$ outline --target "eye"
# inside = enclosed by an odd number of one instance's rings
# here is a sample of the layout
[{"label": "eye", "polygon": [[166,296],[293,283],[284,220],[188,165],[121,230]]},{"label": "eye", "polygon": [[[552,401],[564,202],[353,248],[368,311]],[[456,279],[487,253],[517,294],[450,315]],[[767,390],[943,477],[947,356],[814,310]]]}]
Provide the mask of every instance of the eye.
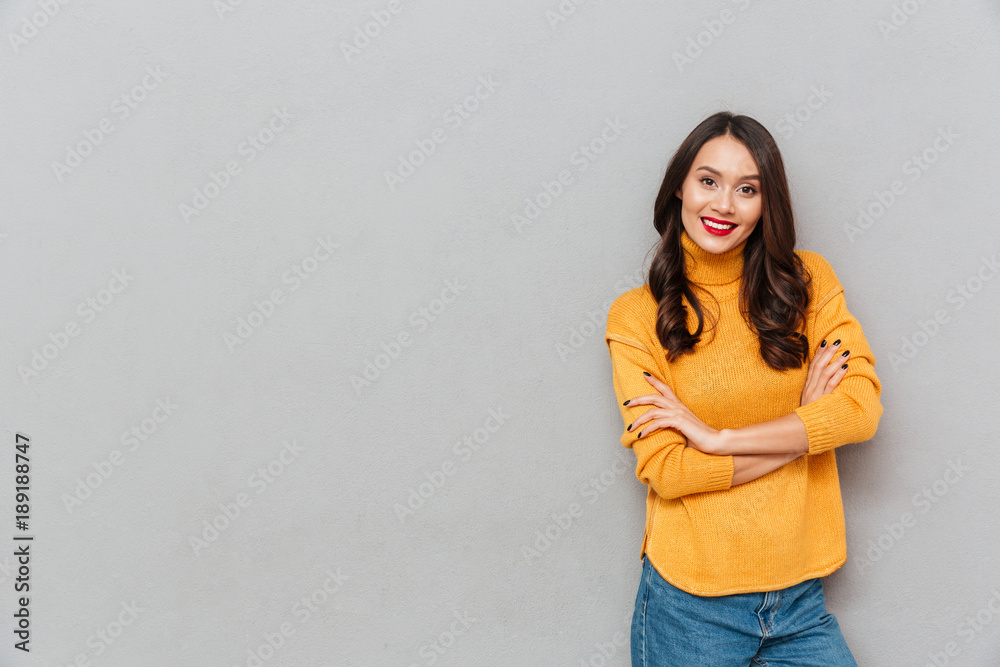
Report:
[{"label": "eye", "polygon": [[710,181],[714,184],[714,180],[712,178],[708,177],[704,177],[700,179],[700,182],[704,183],[706,181]]},{"label": "eye", "polygon": [[747,185],[740,188],[740,190],[748,189],[750,192],[746,194],[752,195],[757,193],[757,190],[751,186]]}]

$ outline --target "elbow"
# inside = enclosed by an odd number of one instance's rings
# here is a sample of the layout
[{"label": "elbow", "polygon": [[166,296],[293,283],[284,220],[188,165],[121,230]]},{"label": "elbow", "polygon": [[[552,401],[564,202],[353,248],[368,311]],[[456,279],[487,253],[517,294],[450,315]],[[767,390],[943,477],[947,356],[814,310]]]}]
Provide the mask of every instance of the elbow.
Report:
[{"label": "elbow", "polygon": [[877,431],[883,410],[880,400],[877,397],[873,402],[864,406],[859,405],[855,422],[857,425],[856,438],[855,442],[863,442],[873,438]]},{"label": "elbow", "polygon": [[876,378],[873,379],[873,395],[869,396],[866,425],[867,425],[867,439],[871,439],[876,433],[882,415],[884,410],[881,401],[881,382]]},{"label": "elbow", "polygon": [[877,398],[874,404],[867,414],[868,418],[866,421],[866,440],[872,438],[876,433],[883,411],[883,407],[880,401]]},{"label": "elbow", "polygon": [[848,412],[851,416],[848,420],[852,427],[854,437],[853,442],[864,442],[875,436],[883,411],[883,407],[880,400],[881,394],[879,383],[875,382],[872,387],[861,391],[845,391],[844,395],[849,399]]}]

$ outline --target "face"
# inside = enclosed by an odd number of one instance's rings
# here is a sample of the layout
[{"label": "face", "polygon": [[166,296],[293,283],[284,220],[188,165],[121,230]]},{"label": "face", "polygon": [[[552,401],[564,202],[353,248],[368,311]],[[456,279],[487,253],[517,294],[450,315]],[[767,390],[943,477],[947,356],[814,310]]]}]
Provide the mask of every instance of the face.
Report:
[{"label": "face", "polygon": [[689,173],[675,195],[682,201],[681,214],[683,226],[690,238],[706,251],[716,254],[724,252],[742,243],[753,231],[762,216],[762,199],[758,167],[748,149],[739,141],[728,135],[721,135],[706,142],[696,155]]}]

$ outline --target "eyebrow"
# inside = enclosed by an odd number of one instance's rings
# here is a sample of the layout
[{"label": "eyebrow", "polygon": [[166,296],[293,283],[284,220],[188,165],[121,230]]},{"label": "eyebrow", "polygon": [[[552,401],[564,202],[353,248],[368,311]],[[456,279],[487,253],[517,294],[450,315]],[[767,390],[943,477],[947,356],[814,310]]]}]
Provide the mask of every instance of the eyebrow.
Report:
[{"label": "eyebrow", "polygon": [[[756,174],[742,176],[736,180],[740,181],[751,180],[755,180],[760,181],[760,176]],[[704,170],[721,177],[722,175],[721,173],[711,167],[707,166],[701,166],[696,169]]]}]

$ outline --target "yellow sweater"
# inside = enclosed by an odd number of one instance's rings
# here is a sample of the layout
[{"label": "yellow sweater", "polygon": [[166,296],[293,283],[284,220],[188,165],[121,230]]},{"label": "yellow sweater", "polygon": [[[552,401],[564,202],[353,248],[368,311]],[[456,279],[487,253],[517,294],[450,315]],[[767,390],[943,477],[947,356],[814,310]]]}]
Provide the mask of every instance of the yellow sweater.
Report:
[{"label": "yellow sweater", "polygon": [[[687,254],[687,277],[712,292],[720,304],[695,289],[706,312],[719,314],[716,330],[709,330],[712,320],[707,313],[701,342],[670,364],[655,332],[657,305],[647,284],[620,295],[610,307],[605,337],[612,363],[614,388],[623,419],[622,445],[635,451],[637,479],[648,485],[645,532],[641,549],[661,576],[676,587],[696,595],[711,596],[777,590],[832,573],[846,562],[845,524],[834,447],[867,440],[875,434],[882,411],[880,382],[874,371],[875,359],[858,322],[847,309],[844,291],[829,263],[818,252],[796,250],[813,277],[806,332],[811,362],[819,342],[841,340],[840,350],[850,350],[847,373],[833,392],[801,407],[799,403],[809,364],[779,373],[768,366],[760,355],[758,339],[738,312],[745,241],[723,254],[707,253],[683,231],[680,239]],[[707,454],[687,445],[685,436],[675,429],[661,429],[639,439],[625,428],[653,405],[622,406],[623,401],[656,392],[643,376],[643,370],[662,380],[693,413],[714,429],[735,428],[797,413],[805,425],[810,453],[750,482],[732,486],[733,457]],[[696,331],[697,317],[685,296],[689,331]]]}]

